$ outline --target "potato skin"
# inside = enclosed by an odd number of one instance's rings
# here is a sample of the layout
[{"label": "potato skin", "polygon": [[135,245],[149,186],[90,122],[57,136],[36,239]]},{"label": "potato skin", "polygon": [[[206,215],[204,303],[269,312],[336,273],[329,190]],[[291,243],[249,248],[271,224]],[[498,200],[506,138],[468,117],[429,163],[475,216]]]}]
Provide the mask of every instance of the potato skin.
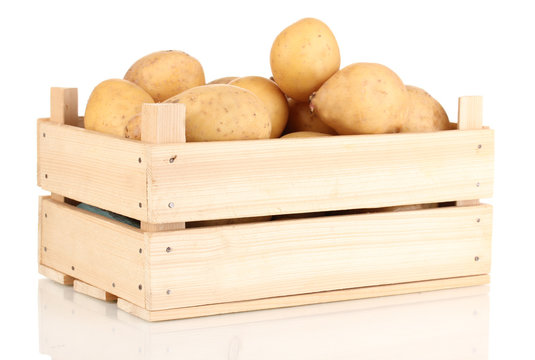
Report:
[{"label": "potato skin", "polygon": [[384,65],[372,63],[356,63],[343,68],[325,82],[312,98],[310,106],[313,111],[317,113],[321,120],[341,135],[358,134],[374,134],[398,132],[407,118],[408,113],[409,99],[407,91],[402,81],[394,72]]},{"label": "potato skin", "polygon": [[102,82],[95,87],[91,94],[86,107],[84,120],[85,128],[118,136],[124,137],[127,123],[134,115],[141,112],[142,103],[154,103],[152,97],[140,87],[133,83],[122,79],[111,79]]},{"label": "potato skin", "polygon": [[137,113],[139,114],[134,115],[127,123],[125,131],[125,137],[128,138],[137,140],[141,140],[141,113]]},{"label": "potato skin", "polygon": [[236,79],[238,79],[238,77],[223,77],[210,81],[212,82],[207,83],[207,85],[218,84],[227,84]]},{"label": "potato skin", "polygon": [[305,131],[299,131],[301,132],[297,132],[289,133],[281,137],[281,139],[294,138],[302,138],[315,137],[332,136],[329,134],[321,133],[317,132]]},{"label": "potato skin", "polygon": [[413,86],[407,85],[406,87],[409,97],[409,106],[408,117],[401,127],[401,132],[428,132],[446,130],[452,129],[445,111],[438,101],[437,101],[423,89]]},{"label": "potato skin", "polygon": [[331,76],[340,68],[340,52],[336,39],[328,26],[319,20],[312,18],[306,18],[296,22],[285,29],[277,36],[272,46],[270,56],[270,63],[274,80],[285,94],[298,101],[307,101],[310,95],[315,91]]},{"label": "potato skin", "polygon": [[155,102],[161,102],[190,88],[205,84],[205,78],[203,69],[199,61],[182,51],[170,50],[168,51],[161,51],[152,53],[141,58],[132,65],[125,75],[123,79],[134,82],[142,88],[152,96]]},{"label": "potato skin", "polygon": [[249,76],[236,79],[228,84],[236,86],[252,91],[264,104],[269,112],[272,128],[270,138],[278,138],[282,133],[287,123],[289,110],[288,107],[288,103],[285,96],[275,82],[263,77],[255,76]]},{"label": "potato skin", "polygon": [[251,92],[235,86],[222,84],[215,84],[196,87],[185,91],[165,101],[167,103],[181,103],[186,105],[186,140],[190,142],[263,139],[269,138],[271,133],[271,123],[268,111],[260,99]]},{"label": "potato skin", "polygon": [[288,121],[284,133],[289,133],[303,131],[308,131],[336,135],[335,130],[328,126],[320,120],[316,113],[310,111],[309,104],[308,102],[298,102],[292,99],[288,99],[289,112]]}]

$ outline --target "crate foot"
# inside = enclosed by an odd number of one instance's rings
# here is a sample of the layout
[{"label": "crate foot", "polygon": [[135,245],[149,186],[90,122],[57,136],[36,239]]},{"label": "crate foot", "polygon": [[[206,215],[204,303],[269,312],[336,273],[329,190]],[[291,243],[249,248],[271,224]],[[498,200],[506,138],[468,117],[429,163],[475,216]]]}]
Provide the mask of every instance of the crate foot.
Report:
[{"label": "crate foot", "polygon": [[113,302],[117,300],[117,296],[114,295],[103,290],[86,283],[79,280],[74,280],[74,285],[73,283],[74,290],[78,292],[89,296],[97,299],[109,302]]},{"label": "crate foot", "polygon": [[70,276],[53,269],[41,264],[39,266],[39,273],[44,276],[60,284],[65,285],[72,286],[74,282],[74,278]]},{"label": "crate foot", "polygon": [[124,311],[147,321],[158,321],[173,320],[240,312],[246,311],[263,310],[313,304],[369,298],[439,290],[488,284],[490,280],[489,274],[461,277],[393,284],[311,293],[252,300],[241,301],[181,308],[151,311],[133,304],[119,297],[117,304],[118,308]]}]

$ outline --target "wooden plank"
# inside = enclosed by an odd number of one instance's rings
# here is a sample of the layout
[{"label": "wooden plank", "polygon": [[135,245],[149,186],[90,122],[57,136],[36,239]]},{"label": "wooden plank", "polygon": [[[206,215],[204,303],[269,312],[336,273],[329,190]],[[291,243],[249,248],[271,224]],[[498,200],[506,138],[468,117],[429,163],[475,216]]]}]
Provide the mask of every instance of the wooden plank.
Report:
[{"label": "wooden plank", "polygon": [[[78,94],[76,88],[66,88],[52,87],[50,94],[50,106],[51,112],[50,121],[60,124],[72,125],[74,126],[78,125]],[[51,196],[53,200],[60,202],[65,201],[65,198],[60,194],[52,193]]]},{"label": "wooden plank", "polygon": [[77,88],[68,88],[52,87],[50,95],[51,112],[50,121],[57,123],[75,126],[79,123],[78,108],[78,95]]},{"label": "wooden plank", "polygon": [[59,203],[49,199],[42,199],[42,209],[48,215],[42,226],[42,245],[47,247],[47,251],[42,253],[42,264],[108,292],[112,293],[140,306],[145,306],[144,285],[144,262],[146,252],[144,246],[144,234],[136,229],[63,203]]},{"label": "wooden plank", "polygon": [[68,275],[41,264],[39,264],[39,273],[47,278],[56,282],[63,285],[67,285],[72,286],[74,281],[74,278]]},{"label": "wooden plank", "polygon": [[[141,127],[141,139],[143,143],[155,144],[186,143],[185,130],[185,104],[143,104],[142,108]],[[140,225],[142,230],[150,232],[159,231],[178,230],[185,229],[185,222],[172,222],[161,224],[156,224],[142,221]],[[152,183],[152,173],[148,170],[147,175],[147,184]],[[152,157],[148,157],[149,161],[147,167],[150,169],[152,166],[150,161]],[[149,199],[151,195],[150,192],[151,188],[147,187]],[[168,208],[174,206],[174,203],[167,203]]]},{"label": "wooden plank", "polygon": [[488,204],[472,207],[451,207],[412,211],[323,217],[319,218],[191,229],[148,234],[151,286],[151,291],[146,308],[152,310],[175,308],[349,288],[489,273],[490,267],[490,252],[492,209]]},{"label": "wooden plank", "polygon": [[141,132],[141,140],[146,143],[159,144],[186,143],[185,126],[185,119],[186,109],[184,104],[159,103],[157,104],[143,104],[142,109]]},{"label": "wooden plank", "polygon": [[150,145],[149,222],[156,223],[232,218],[332,210],[338,210],[463,200],[491,197],[493,184],[494,139],[492,130],[452,131],[417,134],[393,134],[346,136],[300,139],[282,139],[154,145]]},{"label": "wooden plank", "polygon": [[78,292],[92,297],[101,300],[110,302],[118,300],[116,296],[101,289],[86,283],[79,280],[74,280],[73,289]]},{"label": "wooden plank", "polygon": [[189,318],[247,311],[271,309],[340,301],[413,293],[480,285],[489,283],[489,275],[468,276],[393,284],[311,293],[286,296],[207,305],[153,311],[147,310],[120,298],[118,299],[117,306],[124,311],[148,321],[159,321]]},{"label": "wooden plank", "polygon": [[[465,96],[459,98],[458,113],[458,130],[472,130],[481,129],[483,124],[482,117],[482,96]],[[470,200],[463,200],[457,201],[457,206],[472,206],[480,203],[479,199],[472,199]],[[478,149],[479,151],[484,144],[478,144]]]},{"label": "wooden plank", "polygon": [[138,141],[118,138],[113,136],[71,126],[59,125],[49,121],[41,119],[38,123],[39,132],[38,177],[39,186],[46,190],[98,207],[140,220],[146,220],[147,214],[146,158],[144,145]]}]

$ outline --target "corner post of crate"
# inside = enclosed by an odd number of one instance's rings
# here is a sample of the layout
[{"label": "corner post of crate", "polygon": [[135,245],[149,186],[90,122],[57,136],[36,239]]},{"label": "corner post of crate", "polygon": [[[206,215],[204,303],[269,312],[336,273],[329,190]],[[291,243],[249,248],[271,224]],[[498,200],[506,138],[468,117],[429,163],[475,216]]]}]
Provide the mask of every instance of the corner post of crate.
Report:
[{"label": "corner post of crate", "polygon": [[[172,103],[160,103],[158,104],[143,104],[141,116],[141,141],[148,144],[161,144],[186,143],[185,126],[185,105]],[[180,230],[185,228],[185,223],[181,222],[175,223],[155,224],[147,222],[141,222],[141,229],[144,231],[155,231]],[[151,168],[150,170],[151,163],[149,159],[147,166],[147,184],[150,184]],[[150,205],[150,186],[147,195],[147,201]]]},{"label": "corner post of crate", "polygon": [[[482,96],[463,96],[459,98],[458,105],[458,130],[471,130],[480,129],[483,127],[482,118]],[[480,203],[478,199],[472,200],[456,201],[456,206],[468,206],[477,205]]]},{"label": "corner post of crate", "polygon": [[[50,121],[57,123],[75,126],[79,126],[78,107],[78,93],[77,88],[72,88],[52,87],[50,93]],[[58,194],[52,193],[51,195],[52,199],[60,202],[64,202],[65,198]]]}]

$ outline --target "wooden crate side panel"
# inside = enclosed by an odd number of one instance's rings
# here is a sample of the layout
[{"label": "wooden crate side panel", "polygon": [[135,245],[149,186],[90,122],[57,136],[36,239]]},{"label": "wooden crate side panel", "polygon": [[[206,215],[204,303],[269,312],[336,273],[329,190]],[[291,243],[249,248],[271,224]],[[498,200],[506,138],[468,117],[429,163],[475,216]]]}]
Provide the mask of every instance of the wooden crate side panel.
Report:
[{"label": "wooden crate side panel", "polygon": [[107,292],[123,298],[139,306],[145,306],[144,261],[146,252],[144,248],[144,234],[140,231],[77,208],[48,199],[42,199],[42,247],[47,249],[42,251],[42,264]]},{"label": "wooden crate side panel", "polygon": [[461,131],[453,130],[432,133],[344,136],[304,139],[277,139],[248,141],[150,145],[151,180],[149,184],[149,222],[158,223],[230,218],[374,207],[486,198],[492,196],[494,143],[493,130]]},{"label": "wooden crate side panel", "polygon": [[[271,309],[349,300],[370,298],[404,294],[474,286],[487,284],[489,280],[489,275],[470,276],[392,284],[321,292],[252,300],[247,300],[227,303],[213,304],[189,307],[150,311],[130,303],[122,299],[118,299],[118,307],[124,311],[148,321],[159,321],[190,318],[247,311]],[[389,300],[390,304],[395,303],[395,300]],[[475,291],[486,291],[484,288]]]},{"label": "wooden crate side panel", "polygon": [[44,189],[72,199],[141,220],[146,220],[147,214],[146,158],[144,145],[139,142],[118,138],[71,126],[55,124],[49,121],[40,119],[38,123],[39,134],[38,143],[38,184]]},{"label": "wooden crate side panel", "polygon": [[289,295],[358,287],[472,275],[487,274],[490,269],[491,206],[486,205],[471,207],[454,207],[415,211],[326,217],[313,219],[278,221],[263,223],[182,230],[150,234],[149,243],[151,292],[147,301],[147,310],[157,310]]}]

